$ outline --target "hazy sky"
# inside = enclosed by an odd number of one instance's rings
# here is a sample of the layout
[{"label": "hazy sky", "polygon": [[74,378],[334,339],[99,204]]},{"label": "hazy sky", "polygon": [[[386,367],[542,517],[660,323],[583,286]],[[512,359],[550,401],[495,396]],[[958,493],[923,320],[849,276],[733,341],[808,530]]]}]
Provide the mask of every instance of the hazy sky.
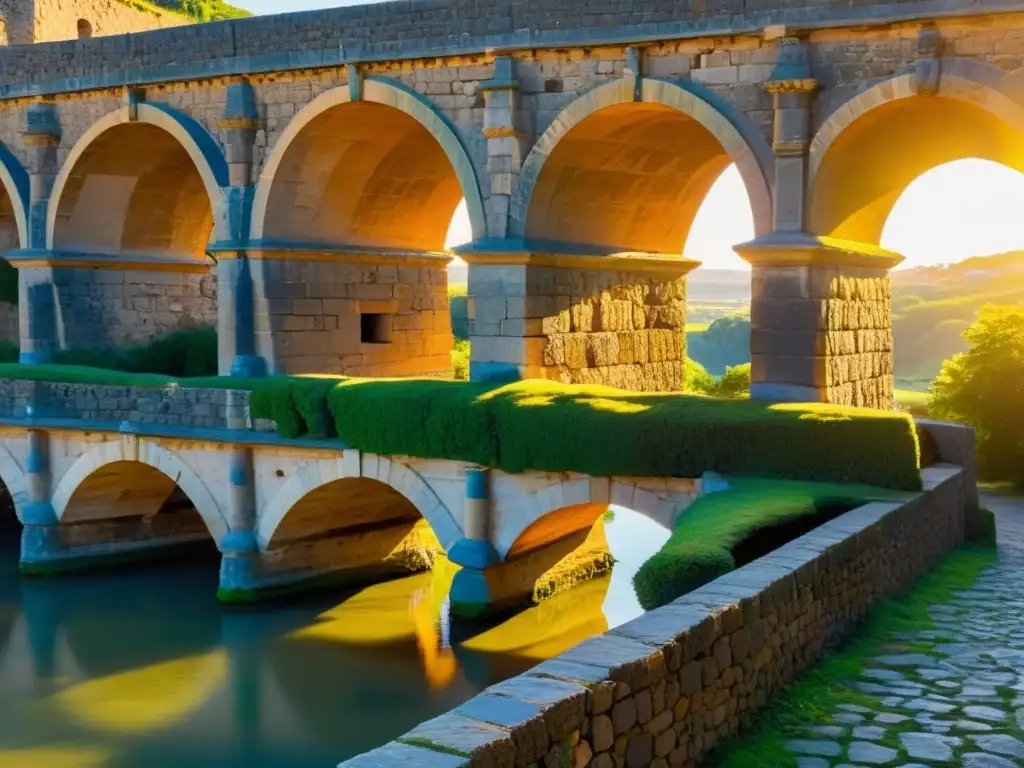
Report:
[{"label": "hazy sky", "polygon": [[[981,160],[963,160],[933,169],[912,183],[898,201],[883,231],[882,245],[906,256],[904,266],[951,262],[968,257],[1024,248],[1024,175],[1003,166]],[[698,214],[684,252],[708,266],[723,268],[746,268],[746,264],[732,252],[731,245],[753,238],[752,216],[744,188],[735,167],[730,167],[714,185]],[[359,4],[357,0],[235,0],[235,4],[257,13],[275,13]],[[469,229],[464,207],[460,207],[452,224],[448,243],[454,244],[468,240]]]}]

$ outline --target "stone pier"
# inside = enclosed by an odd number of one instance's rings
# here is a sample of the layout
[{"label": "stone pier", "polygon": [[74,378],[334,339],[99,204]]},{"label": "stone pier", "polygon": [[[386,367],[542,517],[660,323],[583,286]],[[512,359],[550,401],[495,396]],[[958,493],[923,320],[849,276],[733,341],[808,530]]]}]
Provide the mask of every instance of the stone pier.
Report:
[{"label": "stone pier", "polygon": [[686,338],[686,274],[700,264],[682,257],[647,254],[616,254],[583,256],[535,251],[503,254],[476,249],[460,253],[470,263],[468,296],[472,350],[470,373],[473,380],[502,381],[538,377],[573,384],[603,384],[636,391],[682,390],[685,382]]}]

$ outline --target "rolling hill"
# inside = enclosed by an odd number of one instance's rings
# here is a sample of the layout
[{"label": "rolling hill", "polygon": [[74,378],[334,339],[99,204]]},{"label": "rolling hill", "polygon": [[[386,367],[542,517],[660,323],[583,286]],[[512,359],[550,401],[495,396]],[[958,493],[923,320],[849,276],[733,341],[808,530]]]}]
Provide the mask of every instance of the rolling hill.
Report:
[{"label": "rolling hill", "polygon": [[[247,17],[253,15],[248,11],[235,7],[219,0],[147,0],[152,4],[183,14],[199,22],[205,22]],[[131,0],[121,0],[129,5],[138,5]]]}]

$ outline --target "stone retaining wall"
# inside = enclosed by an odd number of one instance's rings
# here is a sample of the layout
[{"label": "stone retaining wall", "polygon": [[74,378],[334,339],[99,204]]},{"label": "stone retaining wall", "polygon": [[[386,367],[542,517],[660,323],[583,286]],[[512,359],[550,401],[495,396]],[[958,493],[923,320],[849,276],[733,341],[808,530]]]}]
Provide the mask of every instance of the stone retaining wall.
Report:
[{"label": "stone retaining wall", "polygon": [[172,387],[135,387],[87,384],[74,384],[8,379],[1,379],[0,384],[0,418],[61,418],[120,423],[129,422],[199,428],[244,428],[249,420],[249,392],[220,389],[207,389]]},{"label": "stone retaining wall", "polygon": [[[922,471],[925,490],[901,503],[873,503],[849,512],[764,557],[631,622],[585,642],[524,674],[493,686],[455,710],[419,726],[398,740],[341,764],[347,768],[373,768],[403,764],[427,768],[542,766],[657,768],[696,766],[718,743],[736,734],[752,713],[850,633],[876,600],[900,592],[964,537],[965,513],[976,490],[969,481],[970,472],[953,465],[939,465]],[[959,443],[973,442],[973,430],[959,428]]]}]

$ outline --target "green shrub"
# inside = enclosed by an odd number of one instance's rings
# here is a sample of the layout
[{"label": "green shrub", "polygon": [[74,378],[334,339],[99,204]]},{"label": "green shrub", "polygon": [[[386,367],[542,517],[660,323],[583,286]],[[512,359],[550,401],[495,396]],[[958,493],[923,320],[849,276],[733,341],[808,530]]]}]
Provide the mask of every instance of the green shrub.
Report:
[{"label": "green shrub", "polygon": [[217,330],[211,326],[202,326],[197,328],[177,330],[142,343],[103,349],[73,349],[58,351],[52,356],[56,365],[80,366],[137,373],[156,373],[178,378],[216,376],[218,369],[218,349]]},{"label": "green shrub", "polygon": [[689,393],[710,395],[714,393],[717,385],[715,378],[710,374],[704,366],[691,358],[687,358],[685,365],[685,391]]},{"label": "green shrub", "polygon": [[[598,476],[618,475],[698,477],[707,469],[723,473],[838,482],[859,482],[904,489],[919,489],[917,437],[911,419],[904,414],[812,404],[773,404],[748,400],[725,400],[678,394],[636,394],[599,386],[572,386],[543,381],[528,381],[507,385],[421,380],[378,380],[342,379],[326,395],[338,435],[346,444],[374,453],[465,460],[517,473],[524,470],[575,471]],[[279,422],[281,433],[292,438],[308,433],[309,427],[290,399],[274,393],[304,379],[279,379],[258,386],[253,411]],[[325,390],[317,388],[310,393],[318,398]]]},{"label": "green shrub", "polygon": [[288,377],[271,377],[254,387],[250,400],[251,415],[255,418],[271,420],[275,422],[277,432],[287,438],[297,438],[305,434],[308,428],[295,404],[295,400],[292,396],[292,391],[297,385],[297,381]]},{"label": "green shrub", "polygon": [[676,546],[663,548],[644,563],[634,576],[633,582],[638,601],[645,610],[651,610],[671,602],[682,595],[733,570],[736,566],[733,556],[727,548],[705,545],[695,542],[679,542]]},{"label": "green shrub", "polygon": [[725,373],[716,385],[715,392],[719,397],[735,398],[749,395],[751,382],[751,363],[747,363],[727,368]]},{"label": "green shrub", "polygon": [[468,381],[469,377],[469,367],[471,350],[469,340],[457,339],[451,352],[451,365],[453,378],[458,381]]},{"label": "green shrub", "polygon": [[495,438],[492,405],[485,397],[495,389],[493,384],[450,382],[427,380],[371,380],[349,379],[342,382],[330,392],[329,403],[338,434],[347,444],[368,452],[390,455],[410,455],[426,458],[447,458],[474,462],[487,466],[498,466],[498,442]]},{"label": "green shrub", "polygon": [[4,341],[0,341],[0,363],[17,363],[20,356],[20,351],[18,346],[10,342]]},{"label": "green shrub", "polygon": [[730,489],[700,497],[681,515],[669,539],[661,550],[644,563],[634,576],[633,583],[639,601],[646,611],[661,606],[733,570],[738,565],[733,554],[738,547],[768,534],[767,530],[815,516],[825,510],[850,509],[873,500],[900,498],[899,492],[867,486],[736,478],[730,480]]},{"label": "green shrub", "polygon": [[19,280],[17,270],[9,262],[4,259],[0,259],[0,302],[15,304],[19,304]]},{"label": "green shrub", "polygon": [[853,483],[919,490],[917,435],[912,420],[905,414],[813,404],[774,404],[746,399],[729,400],[682,394],[639,394],[598,386],[573,386],[534,380],[507,385],[410,379],[401,380],[316,377],[274,377],[247,380],[228,377],[177,378],[162,374],[136,374],[74,366],[0,364],[0,378],[124,385],[214,387],[252,390],[252,415],[274,420],[283,437],[338,437],[349,446],[372,453],[461,460],[506,470],[574,471],[599,477],[615,475],[698,477],[710,469],[723,474]]}]

